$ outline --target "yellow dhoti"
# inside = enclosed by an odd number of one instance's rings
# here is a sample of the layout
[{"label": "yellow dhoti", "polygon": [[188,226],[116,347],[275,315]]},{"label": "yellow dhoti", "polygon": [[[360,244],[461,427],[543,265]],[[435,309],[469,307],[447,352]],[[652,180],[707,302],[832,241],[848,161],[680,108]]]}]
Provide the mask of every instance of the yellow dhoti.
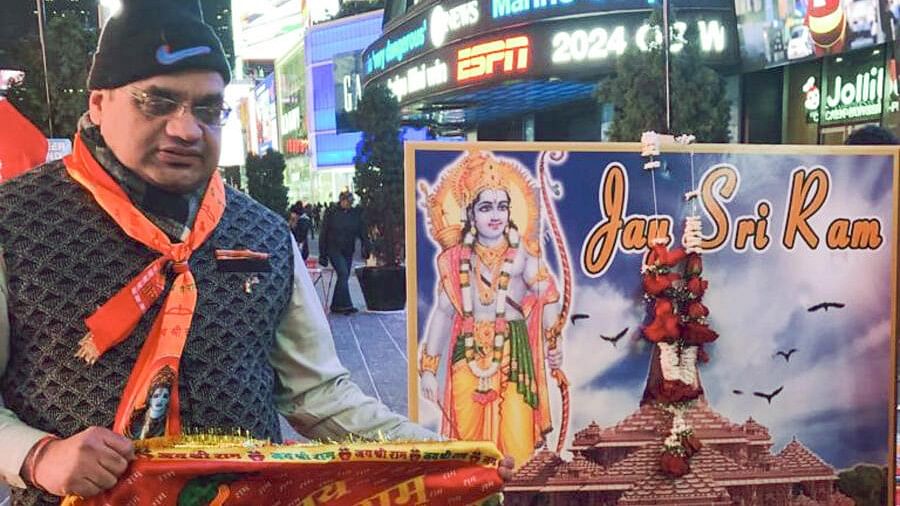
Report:
[{"label": "yellow dhoti", "polygon": [[[544,433],[550,430],[547,400],[538,394],[547,392],[544,386],[543,368],[534,369],[531,350],[527,349],[527,330],[523,321],[510,322],[510,338],[504,344],[502,366],[489,380],[489,392],[482,392],[480,378],[473,373],[465,359],[453,362],[450,380],[453,426],[448,436],[465,440],[482,440],[495,442],[501,453],[514,457],[517,469],[529,460],[535,449],[544,442]],[[481,362],[480,367],[486,367],[488,362]],[[518,345],[510,346],[515,341]]]},{"label": "yellow dhoti", "polygon": [[480,381],[468,368],[464,361],[454,366],[452,385],[456,401],[454,407],[459,438],[463,440],[479,440],[494,441],[502,454],[514,457],[517,468],[529,459],[542,436],[534,431],[534,411],[517,392],[515,383],[507,382],[504,389],[500,391],[500,374],[496,374],[492,382],[492,388],[501,393],[497,398],[485,404],[477,403],[473,399]]}]

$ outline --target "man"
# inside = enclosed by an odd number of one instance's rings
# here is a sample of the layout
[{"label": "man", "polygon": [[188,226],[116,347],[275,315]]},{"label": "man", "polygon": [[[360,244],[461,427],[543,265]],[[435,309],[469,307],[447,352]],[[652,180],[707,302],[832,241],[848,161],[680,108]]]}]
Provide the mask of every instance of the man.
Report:
[{"label": "man", "polygon": [[[222,91],[231,76],[219,41],[202,19],[197,3],[180,0],[128,0],[103,30],[90,74],[89,112],[82,118],[71,157],[39,167],[0,187],[0,392],[7,409],[0,410],[0,478],[13,486],[13,504],[57,504],[64,494],[89,497],[114,486],[134,455],[132,441],[123,436],[149,405],[152,419],[165,420],[164,435],[175,435],[185,428],[243,429],[255,437],[280,441],[278,412],[306,437],[339,440],[348,434],[425,439],[435,436],[362,394],[338,360],[330,332],[297,247],[284,221],[242,194],[223,186],[216,169],[223,121],[227,114]],[[153,387],[162,372],[174,387],[168,393]],[[509,477],[508,461],[501,473]]]},{"label": "man", "polygon": [[323,266],[327,266],[329,262],[333,265],[337,278],[331,303],[330,309],[333,313],[346,315],[358,312],[353,304],[349,289],[349,279],[354,251],[357,238],[362,242],[362,256],[367,259],[369,246],[366,229],[359,210],[352,207],[354,197],[350,191],[340,192],[338,205],[326,210],[319,241],[320,254],[319,261]]},{"label": "man", "polygon": [[302,257],[305,261],[309,255],[309,243],[308,245],[309,236],[312,226],[312,219],[307,215],[307,210],[303,205],[302,201],[297,201],[290,209],[290,214],[288,223],[293,236],[300,248]]},{"label": "man", "polygon": [[900,140],[888,129],[875,125],[867,125],[856,129],[848,136],[845,142],[846,145],[895,145],[900,144]]}]

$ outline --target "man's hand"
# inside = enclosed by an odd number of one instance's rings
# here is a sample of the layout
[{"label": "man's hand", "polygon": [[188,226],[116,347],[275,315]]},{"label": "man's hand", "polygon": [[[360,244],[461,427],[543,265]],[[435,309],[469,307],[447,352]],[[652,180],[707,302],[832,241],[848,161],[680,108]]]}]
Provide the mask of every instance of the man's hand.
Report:
[{"label": "man's hand", "polygon": [[515,462],[513,457],[507,455],[500,461],[498,469],[500,476],[505,484],[512,480],[514,473]]},{"label": "man's hand", "polygon": [[38,456],[38,460],[33,467],[34,473],[30,480],[50,493],[58,496],[73,495],[84,497],[91,497],[113,487],[126,469],[129,462],[135,458],[133,445],[130,440],[107,429],[99,427],[91,427],[73,436],[49,443]]},{"label": "man's hand", "polygon": [[438,383],[435,374],[430,371],[423,371],[420,380],[420,386],[422,394],[429,401],[437,403],[437,397]]}]

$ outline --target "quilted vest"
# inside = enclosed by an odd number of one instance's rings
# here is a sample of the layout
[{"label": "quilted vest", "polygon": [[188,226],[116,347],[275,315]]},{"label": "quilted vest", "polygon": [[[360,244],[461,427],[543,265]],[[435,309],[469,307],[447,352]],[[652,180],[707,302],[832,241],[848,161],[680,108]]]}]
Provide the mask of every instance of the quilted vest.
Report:
[{"label": "quilted vest", "polygon": [[[85,331],[84,319],[160,255],[125,235],[80,185],[71,180],[61,162],[52,162],[0,186],[0,242],[6,263],[9,289],[10,359],[0,382],[0,393],[6,406],[28,425],[66,438],[90,426],[111,427],[119,399],[143,343],[175,275],[169,274],[166,292],[146,314],[130,337],[109,351],[92,367],[73,356]],[[291,295],[293,263],[289,229],[281,218],[246,196],[226,186],[226,211],[212,236],[192,256],[189,264],[198,285],[197,307],[181,360],[179,380],[182,425],[187,428],[241,428],[257,438],[280,441],[279,423],[273,400],[276,377],[269,360],[277,328]],[[231,272],[218,265],[214,253],[218,249],[246,249],[269,253],[270,272]],[[57,504],[58,500],[31,490],[13,490],[15,504]]]}]

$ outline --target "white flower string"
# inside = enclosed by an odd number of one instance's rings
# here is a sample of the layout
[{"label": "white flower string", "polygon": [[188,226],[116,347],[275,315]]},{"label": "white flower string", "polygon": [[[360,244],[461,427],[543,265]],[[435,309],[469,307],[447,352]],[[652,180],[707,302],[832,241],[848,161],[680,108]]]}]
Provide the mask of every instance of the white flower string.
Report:
[{"label": "white flower string", "polygon": [[642,156],[650,158],[644,165],[644,169],[651,172],[652,193],[654,209],[654,217],[658,216],[658,208],[657,193],[655,179],[655,170],[662,166],[660,160],[654,160],[654,157],[660,155],[660,136],[655,132],[649,132],[644,132],[641,137],[642,147]]},{"label": "white flower string", "polygon": [[699,189],[696,188],[694,157],[695,151],[693,144],[696,140],[695,136],[686,134],[678,137],[676,141],[684,145],[691,145],[690,154],[691,190],[690,195],[692,195],[690,198],[692,206],[692,215],[697,216],[697,200],[699,197]]},{"label": "white flower string", "polygon": [[664,441],[664,446],[667,452],[680,455],[684,454],[685,450],[682,441],[693,434],[693,428],[685,421],[685,416],[688,410],[693,406],[693,402],[688,403],[672,404],[665,405],[663,409],[673,415],[672,423],[668,437]]}]

